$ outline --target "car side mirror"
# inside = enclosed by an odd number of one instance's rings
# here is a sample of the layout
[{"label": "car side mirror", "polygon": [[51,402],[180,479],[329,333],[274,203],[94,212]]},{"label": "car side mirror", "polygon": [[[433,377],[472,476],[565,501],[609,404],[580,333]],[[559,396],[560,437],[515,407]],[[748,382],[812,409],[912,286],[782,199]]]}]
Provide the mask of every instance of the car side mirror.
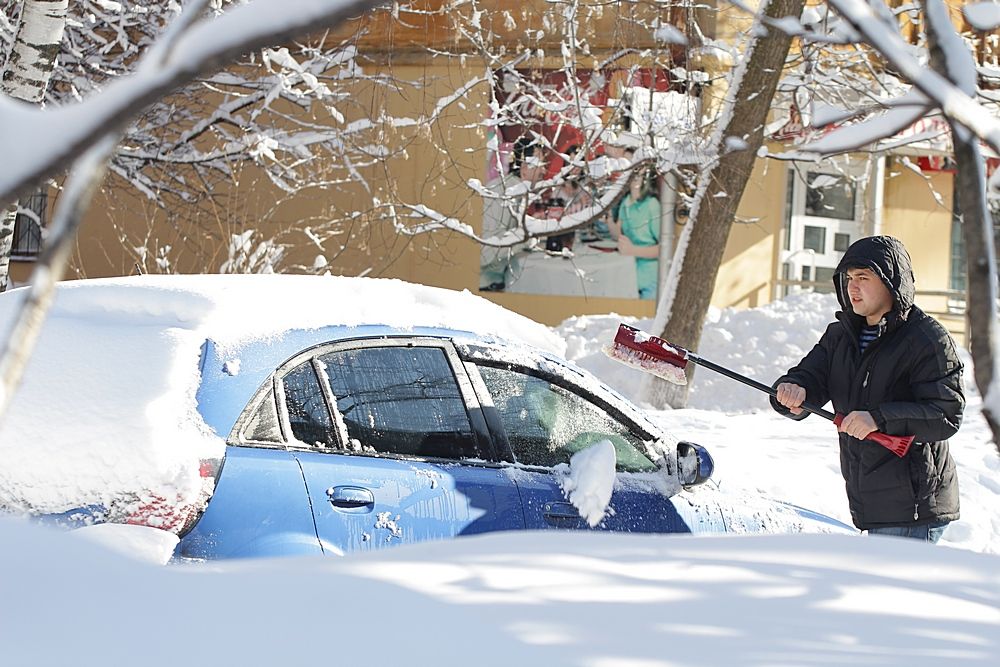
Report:
[{"label": "car side mirror", "polygon": [[705,448],[697,444],[681,440],[677,445],[678,474],[681,485],[685,487],[695,486],[703,483],[710,479],[714,471],[714,460]]}]

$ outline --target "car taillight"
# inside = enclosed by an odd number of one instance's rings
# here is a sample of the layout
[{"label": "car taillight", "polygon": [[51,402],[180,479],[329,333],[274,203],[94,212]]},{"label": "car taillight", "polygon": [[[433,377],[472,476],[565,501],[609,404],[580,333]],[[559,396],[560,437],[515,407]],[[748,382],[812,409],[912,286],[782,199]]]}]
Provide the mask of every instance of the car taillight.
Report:
[{"label": "car taillight", "polygon": [[130,505],[123,523],[153,527],[183,536],[195,523],[205,509],[215,489],[222,463],[222,459],[201,459],[199,467],[199,473],[202,483],[198,498],[193,502],[183,502],[177,497],[172,500],[153,494],[137,498],[135,502]]},{"label": "car taillight", "polygon": [[209,491],[214,490],[214,487],[217,481],[219,471],[221,467],[222,460],[218,458],[212,458],[210,459],[202,459],[200,462],[200,475],[203,480],[211,480],[212,487]]}]

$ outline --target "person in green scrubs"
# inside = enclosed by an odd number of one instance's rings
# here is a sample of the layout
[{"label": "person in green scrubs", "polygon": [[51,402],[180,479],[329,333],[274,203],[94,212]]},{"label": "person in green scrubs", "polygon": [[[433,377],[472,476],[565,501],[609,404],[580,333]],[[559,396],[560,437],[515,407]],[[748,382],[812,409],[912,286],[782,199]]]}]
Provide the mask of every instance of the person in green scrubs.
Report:
[{"label": "person in green scrubs", "polygon": [[610,227],[613,237],[617,239],[619,253],[636,257],[637,289],[639,299],[654,300],[657,294],[660,229],[660,202],[653,193],[654,180],[644,170],[633,174],[629,182],[629,192],[621,201],[617,209],[617,220],[612,221]]}]

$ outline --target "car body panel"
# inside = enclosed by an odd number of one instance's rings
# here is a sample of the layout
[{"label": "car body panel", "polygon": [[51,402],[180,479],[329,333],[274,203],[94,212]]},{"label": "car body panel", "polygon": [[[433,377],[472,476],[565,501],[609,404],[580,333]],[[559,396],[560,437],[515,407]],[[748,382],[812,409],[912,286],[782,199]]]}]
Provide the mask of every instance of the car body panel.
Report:
[{"label": "car body panel", "polygon": [[317,532],[325,550],[335,553],[375,550],[390,546],[493,531],[524,529],[524,520],[516,487],[501,468],[455,463],[439,463],[348,454],[300,452],[294,454],[301,464],[312,500]]},{"label": "car body panel", "polygon": [[771,502],[788,509],[795,513],[800,519],[804,523],[817,528],[817,532],[825,532],[828,530],[832,532],[840,532],[859,533],[858,529],[854,527],[829,516],[789,503],[783,501],[773,500]]},{"label": "car body panel", "polygon": [[821,533],[858,534],[857,529],[830,517],[769,498],[745,489],[724,492],[713,484],[706,484],[686,494],[684,498],[691,506],[692,511],[701,515],[709,515],[724,523],[725,532],[736,534],[784,533],[798,533],[802,532]]},{"label": "car body panel", "polygon": [[321,553],[305,484],[300,466],[290,452],[284,450],[234,446],[229,445],[213,496],[200,519],[181,540],[175,552],[180,557],[196,559],[279,556]]},{"label": "car body panel", "polygon": [[655,484],[650,480],[644,484],[636,483],[634,473],[617,473],[615,486],[604,518],[594,526],[590,526],[572,503],[568,502],[556,475],[550,471],[523,469],[518,471],[515,477],[521,495],[525,516],[525,524],[528,529],[590,529],[604,531],[647,533],[690,533],[701,526],[697,523],[692,524],[677,510],[674,499],[661,491],[663,484]]}]

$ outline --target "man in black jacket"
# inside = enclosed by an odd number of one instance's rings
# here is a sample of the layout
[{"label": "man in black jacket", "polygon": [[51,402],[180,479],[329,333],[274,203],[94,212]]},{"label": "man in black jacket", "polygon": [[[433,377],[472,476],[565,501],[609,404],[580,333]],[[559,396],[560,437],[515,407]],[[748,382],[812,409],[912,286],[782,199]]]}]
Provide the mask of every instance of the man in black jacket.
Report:
[{"label": "man in black jacket", "polygon": [[[934,319],[914,305],[914,280],[910,258],[901,242],[890,236],[862,237],[848,248],[833,277],[841,309],[815,347],[793,368],[776,382],[777,397],[771,401],[775,410],[797,420],[809,415],[799,407],[804,401],[820,407],[831,400],[836,412],[846,415],[839,429],[840,458],[853,524],[871,534],[897,535],[937,542],[948,523],[959,518],[959,492],[956,466],[949,452],[948,438],[958,431],[964,410],[961,363],[949,333]],[[864,437],[875,430],[892,435],[915,435],[915,442],[903,458]]]}]

